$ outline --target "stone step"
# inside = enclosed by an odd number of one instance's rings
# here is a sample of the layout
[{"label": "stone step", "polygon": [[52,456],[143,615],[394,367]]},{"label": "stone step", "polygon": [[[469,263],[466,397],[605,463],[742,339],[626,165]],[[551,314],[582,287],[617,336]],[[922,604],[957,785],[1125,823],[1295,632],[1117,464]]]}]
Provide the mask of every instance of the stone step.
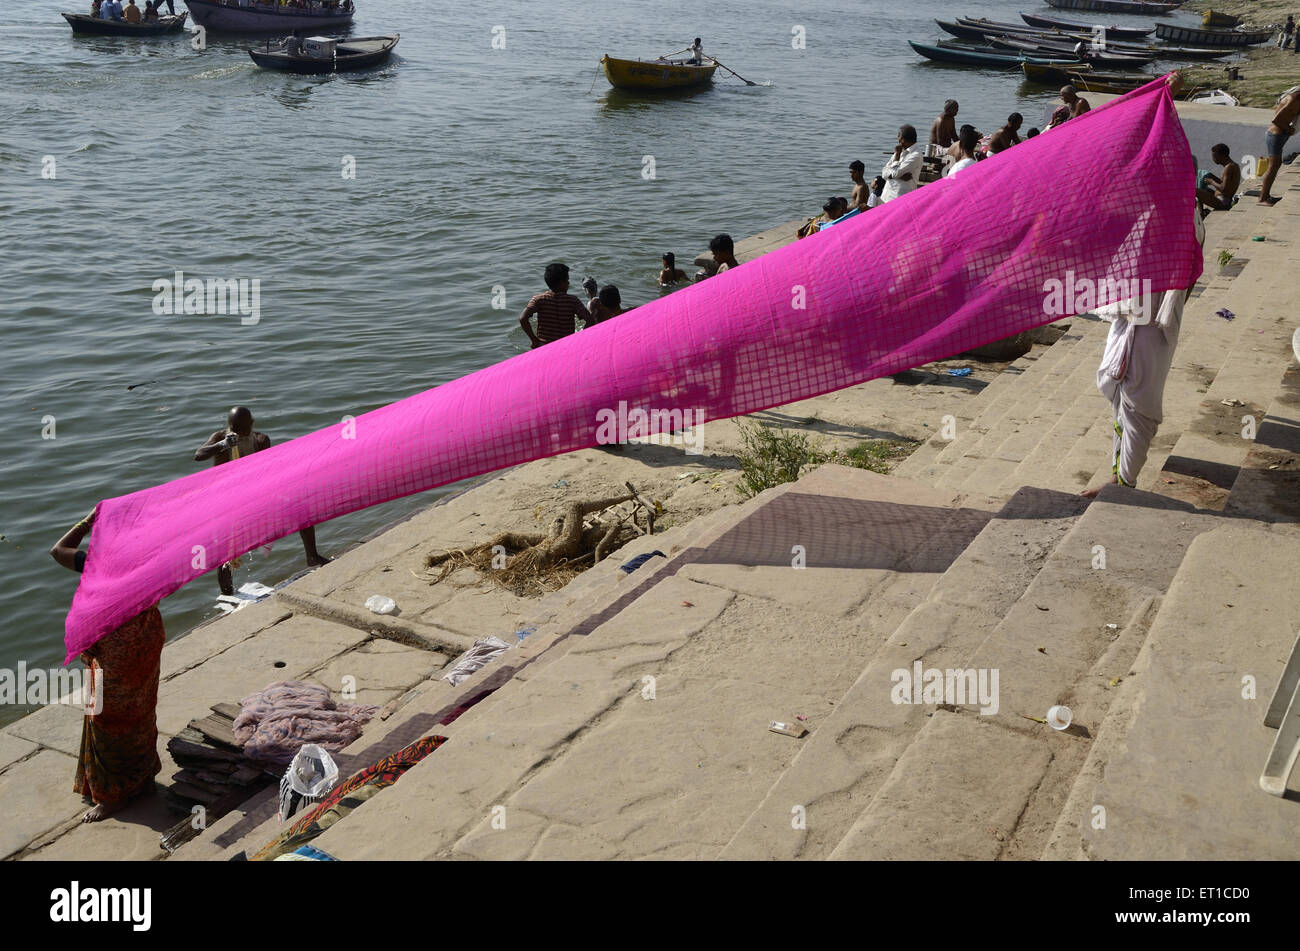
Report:
[{"label": "stone step", "polygon": [[952,461],[967,452],[1011,413],[1023,412],[1026,405],[1026,394],[1043,390],[1054,391],[1064,377],[1073,371],[1078,358],[1077,351],[1089,335],[1090,328],[1081,322],[1076,322],[1068,333],[1052,346],[1052,353],[1014,377],[982,407],[979,413],[965,428],[965,434],[958,426],[957,438],[948,442],[938,460],[942,463]]},{"label": "stone step", "polygon": [[958,426],[956,438],[945,443],[929,464],[913,471],[913,477],[937,485],[942,479],[949,485],[960,484],[949,468],[961,465],[961,471],[968,476],[971,470],[969,463],[962,465],[966,457],[979,452],[990,432],[995,430],[998,424],[1010,415],[1023,413],[1026,407],[1032,405],[1032,398],[1025,395],[1038,392],[1040,387],[1054,391],[1065,377],[1074,371],[1078,357],[1075,352],[1089,334],[1082,332],[1068,334],[1051,348],[1061,350],[1050,363],[1036,365],[1017,377],[990,402],[971,423],[964,427]]},{"label": "stone step", "polygon": [[1283,374],[1280,391],[1260,425],[1256,436],[1236,477],[1224,506],[1224,514],[1267,522],[1287,523],[1293,529],[1300,521],[1300,425],[1297,420],[1300,409],[1300,367],[1293,363]]},{"label": "stone step", "polygon": [[[1294,857],[1295,803],[1265,794],[1257,784],[1276,732],[1263,726],[1264,714],[1300,625],[1300,607],[1292,595],[1300,558],[1300,539],[1256,522],[1223,518],[1219,526],[1193,540],[1139,654],[1120,686],[1041,857],[1046,859],[1265,860]],[[1247,676],[1255,689],[1246,695]]]},{"label": "stone step", "polygon": [[[1014,402],[1004,408],[999,417],[989,427],[980,440],[968,446],[960,460],[955,460],[951,471],[942,476],[936,485],[970,491],[977,486],[995,489],[1002,479],[1007,477],[1016,466],[1006,466],[1006,460],[986,466],[981,464],[998,458],[1004,443],[1009,454],[1014,449],[1027,455],[1056,420],[1075,400],[1091,371],[1088,366],[1098,345],[1095,329],[1073,347],[1068,359],[1056,367],[1053,374],[1043,378],[1023,381],[1023,389]],[[982,467],[986,473],[997,473],[999,477],[990,481],[987,475],[973,479]],[[1007,442],[1019,433],[1025,434],[1029,441],[1025,446],[1024,440]]]},{"label": "stone step", "polygon": [[944,667],[972,649],[993,631],[1018,594],[1028,586],[1085,506],[1078,498],[1028,488],[1012,497],[937,581],[928,598],[907,616],[836,704],[832,713],[803,742],[794,758],[718,856],[730,859],[826,858],[927,720],[933,706],[895,703],[891,700],[892,676],[897,669],[909,671],[918,660],[928,667]]},{"label": "stone step", "polygon": [[[1022,375],[1045,360],[1044,367],[1059,359],[1063,351],[1068,349],[1074,338],[1066,339],[1067,334],[1063,332],[1056,342],[1049,344],[1036,344],[1031,352],[1012,362],[978,394],[975,400],[952,401],[952,415],[959,433],[966,429],[989,405],[1001,392],[1014,385]],[[935,433],[894,469],[893,473],[901,477],[926,481],[920,475],[950,443],[940,433],[944,422],[941,417],[930,421]]]},{"label": "stone step", "polygon": [[[567,648],[547,664],[533,664],[438,731],[453,740],[362,813],[331,829],[319,846],[347,858],[384,850],[384,855],[484,855],[501,848],[512,854],[598,854],[611,835],[629,855],[643,848],[622,825],[658,802],[621,802],[616,788],[641,801],[647,776],[642,757],[625,755],[629,749],[652,750],[649,736],[629,739],[625,731],[689,732],[710,750],[699,773],[674,761],[650,770],[651,782],[681,791],[695,786],[715,807],[689,804],[713,824],[725,804],[709,794],[709,783],[722,783],[731,802],[751,786],[756,797],[767,785],[744,779],[743,762],[774,775],[791,747],[761,726],[788,706],[818,710],[821,681],[847,689],[854,665],[834,674],[835,658],[873,650],[885,634],[871,635],[872,621],[861,612],[851,616],[829,614],[830,596],[817,601],[824,577],[808,591],[799,579],[806,573],[785,568],[786,584],[767,583],[763,598],[727,589],[728,579],[692,580],[684,574],[662,578],[597,623],[584,635],[569,634]],[[946,494],[861,470],[826,465],[799,482],[730,510],[731,523],[676,556],[696,567],[709,565],[700,548],[738,554],[746,550],[740,519],[746,508],[781,502],[785,493],[819,501],[861,497],[873,503],[923,507],[945,515],[924,537],[944,541],[937,527],[954,525]],[[686,811],[680,824],[648,824],[668,838],[684,836],[672,849],[697,849],[712,834]],[[431,797],[440,803],[435,816],[415,830],[376,832],[418,803],[424,817]],[[482,825],[495,803],[509,806],[512,835],[493,838]],[[557,825],[567,827],[571,810],[589,807],[578,843],[556,845]],[[433,705],[411,702],[396,728],[425,730]],[[881,539],[922,531],[912,517],[897,516]],[[659,702],[646,704],[641,694],[643,672],[659,677]],[[685,649],[701,665],[702,675],[674,669],[674,654]],[[845,600],[874,571],[856,571],[839,582]],[[928,545],[898,544],[897,555],[912,564]],[[770,548],[775,539],[760,525],[754,538]],[[518,646],[520,651],[535,651],[541,631]],[[809,564],[820,556],[815,541],[809,545]],[[725,673],[758,663],[753,674]],[[593,783],[582,777],[589,768],[601,774]],[[609,742],[625,751],[611,761]],[[467,680],[460,694],[475,691],[476,683]],[[706,628],[720,636],[695,639]]]},{"label": "stone step", "polygon": [[[1014,417],[1009,416],[988,441],[991,445],[997,435],[1003,435],[1003,439],[985,450],[986,460],[958,486],[965,491],[999,491],[1005,481],[1012,480],[1024,461],[1062,420],[1096,413],[1098,404],[1105,405],[1100,395],[1088,385],[1095,377],[1095,363],[1091,357],[1099,346],[1095,337],[1088,340],[1073,371],[1059,383],[1051,395],[1041,392],[1028,401],[1030,408]],[[977,447],[975,454],[981,454]]]},{"label": "stone step", "polygon": [[1033,485],[1043,488],[1053,488],[1064,491],[1073,488],[1073,481],[1063,487],[1054,483],[1053,476],[1060,464],[1088,434],[1100,416],[1093,398],[1095,391],[1084,390],[1076,395],[1075,401],[1056,420],[1054,424],[1039,440],[1032,450],[1020,463],[1008,478],[997,487],[1000,492],[1011,492],[1023,485]]},{"label": "stone step", "polygon": [[1164,462],[1161,476],[1154,485],[1156,491],[1211,509],[1223,509],[1233,483],[1252,448],[1247,426],[1259,427],[1280,389],[1283,375],[1294,359],[1291,342],[1294,323],[1265,304],[1287,293],[1290,275],[1283,265],[1290,244],[1276,241],[1260,244],[1269,246],[1243,274],[1256,273],[1259,279],[1242,288],[1231,298],[1232,309],[1243,315],[1232,322],[1235,339],[1206,392],[1195,403],[1187,396],[1179,408],[1180,413],[1189,412],[1191,416]]},{"label": "stone step", "polygon": [[[1088,752],[1088,728],[1099,726],[1114,695],[1108,685],[1117,672],[1124,673],[1140,648],[1156,604],[1173,579],[1191,539],[1219,521],[1157,495],[1109,486],[1075,523],[1004,617],[977,645],[969,645],[949,662],[953,668],[998,670],[998,712],[981,716],[974,705],[958,706],[953,716],[932,718],[908,755],[901,757],[831,856],[845,859],[947,854],[986,858],[1036,857],[1043,849]],[[1026,718],[1041,717],[1056,703],[1072,707],[1075,726],[1062,734]],[[1098,544],[1105,555],[1105,568],[1098,567]],[[986,781],[991,769],[998,780]]]}]

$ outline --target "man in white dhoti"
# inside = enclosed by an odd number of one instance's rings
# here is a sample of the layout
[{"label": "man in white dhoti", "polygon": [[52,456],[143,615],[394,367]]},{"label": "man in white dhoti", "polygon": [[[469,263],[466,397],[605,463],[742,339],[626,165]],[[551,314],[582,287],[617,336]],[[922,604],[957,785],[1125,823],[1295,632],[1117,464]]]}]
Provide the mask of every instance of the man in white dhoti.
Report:
[{"label": "man in white dhoti", "polygon": [[[1112,322],[1097,377],[1098,390],[1111,402],[1115,417],[1114,430],[1112,475],[1108,482],[1134,487],[1162,418],[1162,397],[1178,338],[1183,308],[1191,287],[1160,292],[1147,301],[1135,298],[1097,309],[1097,315]],[[1204,246],[1205,229],[1198,212],[1194,217],[1198,244]],[[1094,499],[1101,490],[1100,485],[1081,494]]]}]

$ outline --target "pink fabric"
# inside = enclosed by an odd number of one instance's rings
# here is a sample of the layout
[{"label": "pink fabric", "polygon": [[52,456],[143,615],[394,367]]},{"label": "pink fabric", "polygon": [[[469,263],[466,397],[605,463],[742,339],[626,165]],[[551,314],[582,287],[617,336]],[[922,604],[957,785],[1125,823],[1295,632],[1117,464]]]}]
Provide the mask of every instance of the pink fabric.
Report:
[{"label": "pink fabric", "polygon": [[588,330],[356,418],[353,435],[343,423],[163,485],[100,503],[83,575],[67,619],[68,660],[114,628],[192,579],[255,547],[352,511],[500,468],[595,445],[600,410],[698,410],[704,419],[719,419],[798,401],[939,359],[1072,314],[1045,312],[1048,280],[1150,279],[1152,292],[1191,286],[1202,263],[1193,234],[1194,162],[1165,85],[1160,80],[944,180]]}]

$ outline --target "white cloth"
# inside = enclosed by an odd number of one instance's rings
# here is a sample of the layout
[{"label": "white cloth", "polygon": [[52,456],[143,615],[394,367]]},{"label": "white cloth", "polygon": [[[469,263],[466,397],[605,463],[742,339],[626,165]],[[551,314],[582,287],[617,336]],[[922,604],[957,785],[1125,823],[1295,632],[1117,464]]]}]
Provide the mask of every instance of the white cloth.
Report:
[{"label": "white cloth", "polygon": [[[1151,443],[1163,418],[1163,393],[1178,339],[1183,308],[1191,288],[1161,292],[1148,302],[1150,311],[1139,310],[1141,302],[1131,299],[1099,308],[1095,313],[1112,322],[1097,376],[1097,388],[1111,403],[1116,422],[1113,443],[1113,472],[1121,484],[1133,486],[1147,458]],[[1205,233],[1199,214],[1194,214],[1196,239],[1203,246]]]},{"label": "white cloth", "polygon": [[[886,181],[880,198],[882,202],[889,202],[915,189],[919,184],[919,175],[923,162],[924,154],[920,147],[914,144],[902,152],[897,159],[892,159],[883,167],[881,175]],[[903,175],[910,175],[910,179],[902,180]]]},{"label": "white cloth", "polygon": [[972,158],[964,158],[954,163],[946,172],[946,177],[952,177],[960,171],[976,163],[976,159]]}]

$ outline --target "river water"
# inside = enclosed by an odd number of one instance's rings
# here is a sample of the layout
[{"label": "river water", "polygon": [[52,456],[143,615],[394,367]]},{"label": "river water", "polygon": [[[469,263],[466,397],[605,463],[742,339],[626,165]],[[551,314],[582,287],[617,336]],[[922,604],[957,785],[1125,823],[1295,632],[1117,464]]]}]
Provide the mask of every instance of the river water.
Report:
[{"label": "river water", "polygon": [[[194,472],[193,453],[236,402],[252,407],[258,427],[278,443],[466,374],[526,348],[516,317],[553,258],[619,287],[628,303],[654,297],[659,254],[672,249],[684,268],[717,230],[741,237],[818,209],[828,195],[848,193],[847,164],[860,157],[871,172],[885,162],[901,121],[925,133],[946,97],[961,101],[959,120],[989,132],[1016,109],[1035,125],[1056,94],[1001,71],[931,65],[906,45],[942,36],[931,18],[967,15],[1014,21],[1018,9],[1048,11],[1025,0],[985,0],[960,10],[945,2],[715,0],[709,3],[566,0],[458,4],[360,0],[353,35],[403,34],[390,64],[363,74],[308,78],[260,70],[247,57],[248,39],[209,36],[206,50],[193,50],[188,34],[149,40],[73,36],[59,16],[63,0],[7,3],[0,38],[0,314],[0,404],[10,428],[0,440],[0,566],[0,667],[56,664],[62,657],[63,618],[77,579],[48,558],[47,547],[99,501]],[[760,85],[722,78],[704,92],[666,99],[637,99],[612,91],[597,69],[601,54],[651,56],[685,47],[696,34],[724,62]],[[190,277],[259,281],[258,317],[156,314],[153,285],[178,271]],[[445,488],[342,518],[317,530],[321,551],[331,554],[433,501]],[[216,578],[205,575],[162,603],[171,637],[215,613]],[[236,575],[272,584],[302,567],[302,545],[290,537]]]}]

